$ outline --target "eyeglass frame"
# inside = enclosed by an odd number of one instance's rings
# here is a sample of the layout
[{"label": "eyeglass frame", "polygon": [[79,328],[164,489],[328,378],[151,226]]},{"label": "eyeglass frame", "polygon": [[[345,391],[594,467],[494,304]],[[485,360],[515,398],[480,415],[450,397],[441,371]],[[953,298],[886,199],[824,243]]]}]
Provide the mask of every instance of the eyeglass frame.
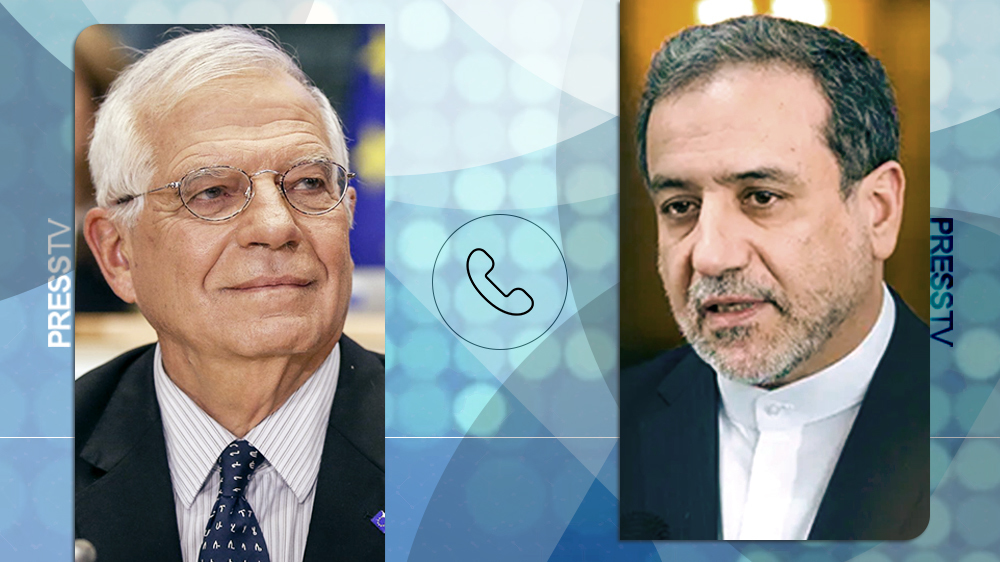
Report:
[{"label": "eyeglass frame", "polygon": [[[336,162],[326,159],[318,159],[297,163],[283,173],[275,170],[266,169],[250,174],[238,167],[226,165],[218,165],[206,166],[192,170],[184,174],[181,179],[142,193],[127,195],[115,201],[114,205],[123,205],[146,195],[169,189],[175,189],[178,197],[184,207],[195,217],[210,222],[218,222],[228,220],[241,214],[250,204],[255,194],[254,183],[254,178],[264,173],[273,173],[276,177],[276,184],[283,198],[293,210],[308,216],[320,216],[331,212],[340,206],[346,194],[351,179],[358,177],[356,173],[350,172],[343,166]],[[207,170],[221,168],[235,170],[243,174],[249,181],[248,191],[250,195],[245,195],[245,201],[243,206],[228,216],[220,218],[206,218],[194,212],[184,200],[180,193],[180,188],[186,178],[193,174]],[[344,171],[345,181],[339,200],[328,210],[317,212],[310,212],[299,209],[290,201],[284,186],[285,176],[297,167],[313,164],[321,164],[324,163],[331,164]]]}]

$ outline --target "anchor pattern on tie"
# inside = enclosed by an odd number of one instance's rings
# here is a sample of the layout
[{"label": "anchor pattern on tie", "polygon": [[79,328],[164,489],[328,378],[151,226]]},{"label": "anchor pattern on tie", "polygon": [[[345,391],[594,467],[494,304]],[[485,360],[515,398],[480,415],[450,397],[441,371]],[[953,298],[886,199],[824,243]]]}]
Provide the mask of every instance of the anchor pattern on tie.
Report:
[{"label": "anchor pattern on tie", "polygon": [[245,440],[236,440],[226,447],[219,458],[221,470],[219,491],[216,502],[206,528],[199,558],[200,562],[270,562],[266,544],[256,516],[245,496],[245,490],[257,465],[264,461],[263,455]]}]

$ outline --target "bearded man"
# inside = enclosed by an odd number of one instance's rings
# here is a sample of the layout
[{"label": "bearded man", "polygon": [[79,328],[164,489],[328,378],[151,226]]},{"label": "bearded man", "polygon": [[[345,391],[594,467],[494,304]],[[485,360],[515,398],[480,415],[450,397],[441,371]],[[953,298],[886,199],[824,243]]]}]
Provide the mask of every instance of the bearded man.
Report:
[{"label": "bearded man", "polygon": [[905,178],[899,159],[899,128],[893,91],[881,63],[856,42],[831,29],[759,15],[686,29],[665,42],[652,61],[640,107],[637,135],[641,170],[657,214],[659,270],[674,316],[689,344],[621,374],[621,497],[622,539],[737,540],[910,540],[923,532],[929,519],[929,391],[927,363],[928,329],[883,281],[884,262],[894,252],[901,223]]}]

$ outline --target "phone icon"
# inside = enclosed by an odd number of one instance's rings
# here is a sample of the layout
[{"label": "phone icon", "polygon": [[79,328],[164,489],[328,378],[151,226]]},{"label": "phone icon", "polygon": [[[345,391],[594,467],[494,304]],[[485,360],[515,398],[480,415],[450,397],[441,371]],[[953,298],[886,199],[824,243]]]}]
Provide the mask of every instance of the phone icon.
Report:
[{"label": "phone icon", "polygon": [[[476,248],[468,255],[466,266],[468,276],[473,286],[483,299],[494,308],[502,313],[513,316],[523,316],[532,310],[534,305],[533,298],[523,288],[517,287],[505,293],[490,279],[489,275],[495,267],[495,263],[491,255],[482,248]],[[473,256],[481,252],[489,261],[489,268],[483,273],[478,273],[483,267],[477,267],[477,273],[473,274]],[[514,293],[521,293],[525,297],[518,297]],[[483,278],[489,285],[483,282]]]}]

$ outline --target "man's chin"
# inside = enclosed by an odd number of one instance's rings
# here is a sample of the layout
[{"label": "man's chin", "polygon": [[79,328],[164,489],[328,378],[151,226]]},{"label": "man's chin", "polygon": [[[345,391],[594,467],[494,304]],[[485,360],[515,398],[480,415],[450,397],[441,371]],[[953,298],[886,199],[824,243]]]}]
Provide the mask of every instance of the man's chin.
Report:
[{"label": "man's chin", "polygon": [[701,359],[714,369],[717,373],[730,380],[744,384],[764,386],[776,383],[785,378],[794,366],[788,360],[777,360],[772,351],[745,341],[730,343],[723,346],[700,344],[694,344],[693,347]]}]

